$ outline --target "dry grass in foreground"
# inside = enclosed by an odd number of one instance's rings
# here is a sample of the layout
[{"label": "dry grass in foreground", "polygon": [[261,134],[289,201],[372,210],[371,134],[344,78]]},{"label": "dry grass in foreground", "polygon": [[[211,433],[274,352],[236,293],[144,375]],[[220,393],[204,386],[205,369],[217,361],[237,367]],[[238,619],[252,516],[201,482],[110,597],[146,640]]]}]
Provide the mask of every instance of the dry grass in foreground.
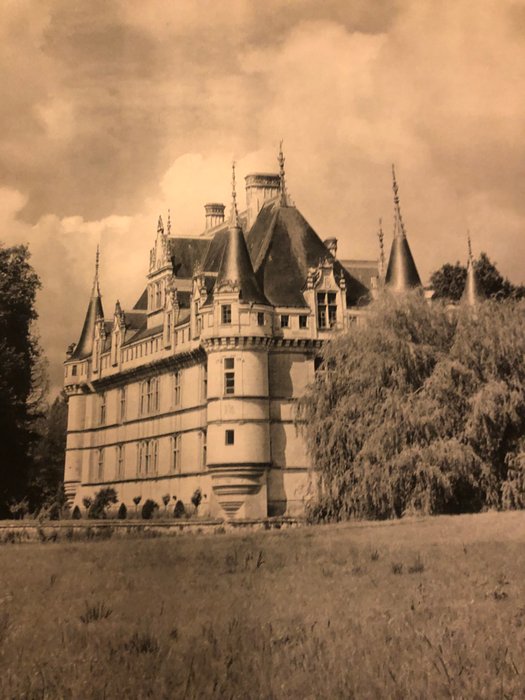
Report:
[{"label": "dry grass in foreground", "polygon": [[364,523],[269,532],[182,536],[171,538],[52,544],[3,545],[0,549],[0,698],[298,698],[525,697],[525,514],[516,512],[369,524]]}]

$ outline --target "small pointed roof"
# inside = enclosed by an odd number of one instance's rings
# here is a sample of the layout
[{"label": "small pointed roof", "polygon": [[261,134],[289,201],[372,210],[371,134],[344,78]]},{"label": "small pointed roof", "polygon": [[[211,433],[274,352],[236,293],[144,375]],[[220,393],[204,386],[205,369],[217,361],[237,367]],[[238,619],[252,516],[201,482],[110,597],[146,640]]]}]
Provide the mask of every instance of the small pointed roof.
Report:
[{"label": "small pointed roof", "polygon": [[99,248],[97,245],[95,272],[91,296],[86,314],[85,319],[80,338],[70,359],[83,359],[92,353],[94,336],[95,325],[98,319],[103,318],[103,310],[99,284]]},{"label": "small pointed roof", "polygon": [[391,291],[395,293],[402,293],[412,289],[422,287],[421,281],[406,237],[405,229],[401,214],[399,202],[398,189],[394,166],[392,165],[393,186],[394,198],[394,237],[390,253],[389,261],[385,278],[385,286]]},{"label": "small pointed roof", "polygon": [[475,306],[484,300],[484,294],[478,279],[475,268],[472,253],[470,234],[468,237],[468,253],[467,272],[465,286],[460,303],[467,306]]},{"label": "small pointed roof", "polygon": [[222,257],[214,290],[219,291],[221,286],[234,285],[238,287],[240,299],[245,302],[252,302],[261,304],[270,305],[264,294],[261,290],[257,281],[241,226],[237,209],[235,183],[235,164],[232,166],[232,203],[228,236]]}]

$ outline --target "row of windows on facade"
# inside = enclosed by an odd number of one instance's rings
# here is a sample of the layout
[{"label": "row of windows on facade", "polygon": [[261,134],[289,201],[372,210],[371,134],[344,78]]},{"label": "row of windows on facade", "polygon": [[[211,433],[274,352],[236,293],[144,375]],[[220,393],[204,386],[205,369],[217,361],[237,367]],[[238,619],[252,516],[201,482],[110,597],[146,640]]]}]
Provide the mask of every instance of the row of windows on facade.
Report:
[{"label": "row of windows on facade", "polygon": [[[320,329],[331,328],[335,326],[337,318],[337,292],[319,292],[317,295],[317,324]],[[221,324],[228,325],[232,323],[232,308],[231,304],[225,304],[221,306]],[[308,328],[308,314],[299,314],[298,319],[299,329],[304,329]],[[280,324],[281,328],[290,328],[290,322],[291,318],[289,314],[280,314]],[[265,323],[265,314],[262,312],[257,312],[257,324],[262,327]]]},{"label": "row of windows on facade", "polygon": [[[139,415],[146,416],[160,411],[160,377],[153,377],[140,383]],[[235,359],[227,356],[224,360],[223,395],[235,395]],[[177,371],[172,374],[172,405],[179,408],[182,404],[182,371]],[[119,422],[126,420],[127,404],[127,387],[122,387],[119,391],[118,418]],[[99,425],[105,425],[107,420],[107,394],[102,392],[99,396],[99,412],[98,419]],[[207,369],[203,365],[202,378],[202,399],[207,400]]]},{"label": "row of windows on facade", "polygon": [[[148,439],[136,443],[136,459],[135,464],[137,477],[154,476],[159,473],[159,439]],[[170,464],[169,471],[174,474],[181,473],[182,438],[183,434],[175,434],[170,437]],[[106,457],[112,447],[101,447],[96,452],[96,472],[92,464],[91,473],[91,481],[104,481],[107,477],[105,470]],[[120,444],[115,447],[115,464],[114,479],[126,478],[126,460],[130,445]],[[205,468],[207,460],[207,435],[205,430],[199,432],[199,439],[200,443],[198,468]],[[235,431],[228,428],[225,432],[225,446],[235,445]]]}]

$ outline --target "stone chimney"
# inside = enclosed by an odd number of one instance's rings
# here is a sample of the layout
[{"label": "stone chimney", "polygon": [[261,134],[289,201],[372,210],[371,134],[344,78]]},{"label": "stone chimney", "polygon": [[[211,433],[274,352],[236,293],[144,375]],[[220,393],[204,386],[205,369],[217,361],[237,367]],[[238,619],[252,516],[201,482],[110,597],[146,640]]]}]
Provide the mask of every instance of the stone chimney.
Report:
[{"label": "stone chimney", "polygon": [[253,173],[245,176],[246,186],[247,224],[247,229],[250,229],[265,201],[279,196],[280,188],[280,176],[277,174]]},{"label": "stone chimney", "polygon": [[223,223],[225,218],[225,205],[220,203],[206,203],[205,206],[205,229],[207,230],[212,228],[218,225]]},{"label": "stone chimney", "polygon": [[336,258],[337,252],[337,238],[333,237],[325,240],[324,239],[324,244],[330,253],[334,258]]}]

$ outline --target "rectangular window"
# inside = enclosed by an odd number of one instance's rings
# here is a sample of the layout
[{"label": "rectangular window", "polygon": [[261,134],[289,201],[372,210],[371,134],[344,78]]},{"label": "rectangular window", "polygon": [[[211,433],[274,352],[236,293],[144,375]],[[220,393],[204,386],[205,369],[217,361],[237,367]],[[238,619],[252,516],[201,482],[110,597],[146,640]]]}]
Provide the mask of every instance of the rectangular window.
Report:
[{"label": "rectangular window", "polygon": [[336,325],[337,317],[337,311],[336,292],[330,292],[327,294],[328,308],[328,320],[330,329]]},{"label": "rectangular window", "polygon": [[154,442],[150,440],[145,442],[145,459],[144,470],[146,475],[150,473],[152,460],[152,442]]},{"label": "rectangular window", "polygon": [[225,358],[224,363],[224,394],[231,395],[235,393],[235,379],[234,362],[234,358]]},{"label": "rectangular window", "polygon": [[125,445],[118,445],[116,448],[116,478],[123,478],[124,474],[124,455]]},{"label": "rectangular window", "polygon": [[97,481],[103,481],[104,473],[104,448],[98,449],[97,462]]},{"label": "rectangular window", "polygon": [[265,321],[264,314],[263,312],[258,312],[257,315],[257,322],[259,326],[263,326]]},{"label": "rectangular window", "polygon": [[280,318],[282,328],[288,328],[289,326],[289,315],[285,314],[282,314]]},{"label": "rectangular window", "polygon": [[226,430],[225,433],[225,445],[234,445],[234,430]]},{"label": "rectangular window", "polygon": [[181,406],[181,372],[178,370],[173,373],[173,402],[174,406]]},{"label": "rectangular window", "polygon": [[226,304],[221,306],[221,323],[224,324],[231,324],[232,320],[232,313],[231,306],[230,304]]},{"label": "rectangular window", "polygon": [[304,329],[308,328],[308,316],[306,315],[299,315],[299,327],[300,329]]},{"label": "rectangular window", "polygon": [[151,381],[154,381],[154,401],[153,410],[157,412],[159,412],[160,408],[160,377],[159,379],[158,377]]},{"label": "rectangular window", "polygon": [[99,424],[103,426],[106,422],[106,395],[107,394],[103,393],[100,395],[99,412]]},{"label": "rectangular window", "polygon": [[324,329],[328,327],[327,311],[326,298],[326,293],[322,292],[317,293],[317,310],[318,326],[320,329]]},{"label": "rectangular window", "polygon": [[77,365],[73,365],[72,368],[72,376],[76,376],[77,374]]},{"label": "rectangular window", "polygon": [[157,309],[161,308],[162,302],[162,290],[160,282],[155,284],[155,306]]},{"label": "rectangular window", "polygon": [[137,473],[139,476],[143,473],[144,465],[144,457],[145,443],[142,441],[137,444]]},{"label": "rectangular window", "polygon": [[172,453],[171,467],[173,472],[180,472],[181,460],[181,434],[176,434],[171,437]]},{"label": "rectangular window", "polygon": [[148,383],[147,381],[143,381],[140,386],[140,414],[144,416],[147,412],[147,405]]},{"label": "rectangular window", "polygon": [[207,393],[208,373],[207,366],[205,363],[202,367],[202,391],[201,389],[202,394],[201,399],[204,401],[208,400],[207,399]]},{"label": "rectangular window", "polygon": [[151,465],[152,471],[153,474],[157,474],[158,470],[158,451],[159,449],[158,440],[153,440],[152,442],[151,440],[152,446],[152,461]]},{"label": "rectangular window", "polygon": [[201,446],[201,466],[202,468],[206,467],[207,461],[207,434],[206,430],[202,430],[200,434]]},{"label": "rectangular window", "polygon": [[124,421],[126,417],[126,387],[121,387],[119,394],[119,415],[120,423]]}]

